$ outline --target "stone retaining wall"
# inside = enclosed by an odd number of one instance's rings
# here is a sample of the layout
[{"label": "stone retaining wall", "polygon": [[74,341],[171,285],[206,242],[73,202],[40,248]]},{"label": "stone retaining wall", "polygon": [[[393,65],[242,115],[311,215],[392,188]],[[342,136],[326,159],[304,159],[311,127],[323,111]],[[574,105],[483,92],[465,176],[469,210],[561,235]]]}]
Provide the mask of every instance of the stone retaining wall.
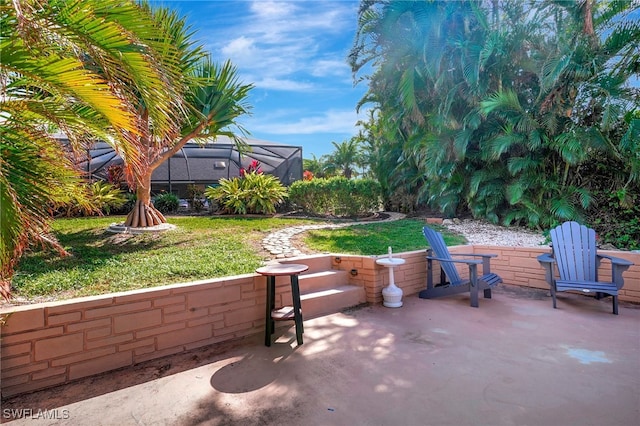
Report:
[{"label": "stone retaining wall", "polygon": [[[106,295],[0,309],[1,391],[3,397],[37,390],[161,357],[220,342],[238,339],[263,332],[265,290],[264,277],[254,274],[243,275]],[[458,246],[450,248],[452,252],[467,253],[471,250],[477,253],[494,253],[499,256],[492,260],[492,271],[502,276],[505,283],[538,288],[549,288],[544,280],[544,272],[535,257],[546,250],[537,248],[517,248],[478,246]],[[388,283],[388,271],[375,263],[376,257],[340,255],[340,262],[332,262],[333,269],[355,270],[350,276],[350,284],[365,286],[368,303],[382,303],[381,291]],[[395,254],[407,261],[395,271],[396,284],[403,289],[405,297],[414,295],[426,286],[426,270],[425,251],[419,251]],[[610,254],[625,258],[635,263],[625,274],[625,285],[619,299],[640,303],[640,253],[612,252]],[[603,277],[610,273],[607,262],[603,262],[601,273]],[[460,270],[463,275],[467,273],[464,265]]]}]

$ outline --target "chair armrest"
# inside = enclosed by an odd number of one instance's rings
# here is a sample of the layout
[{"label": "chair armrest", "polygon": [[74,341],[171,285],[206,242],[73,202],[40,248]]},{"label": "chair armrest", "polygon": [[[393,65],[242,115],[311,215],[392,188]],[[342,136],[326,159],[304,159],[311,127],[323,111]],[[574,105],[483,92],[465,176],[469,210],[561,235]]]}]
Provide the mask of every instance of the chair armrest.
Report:
[{"label": "chair armrest", "polygon": [[606,259],[610,260],[612,264],[617,265],[626,266],[628,267],[634,265],[634,263],[625,259],[608,255],[598,254],[597,255],[598,257],[602,259]]},{"label": "chair armrest", "polygon": [[635,264],[634,263],[625,259],[607,255],[597,254],[597,265],[598,267],[601,259],[607,259],[611,261],[612,271],[611,269],[612,275],[611,281],[616,285],[619,290],[623,287],[624,281],[622,274],[625,271],[631,266]]},{"label": "chair armrest", "polygon": [[482,264],[482,260],[471,260],[473,259],[462,260],[446,259],[435,257],[430,256],[426,256],[426,258],[430,260],[434,260],[442,262],[458,263],[471,264],[475,264],[477,265]]},{"label": "chair armrest", "polygon": [[458,256],[473,257],[482,258],[482,274],[489,274],[491,271],[490,262],[491,258],[499,257],[495,254],[476,254],[450,253],[451,256]]},{"label": "chair armrest", "polygon": [[462,253],[450,253],[451,256],[464,256],[477,257],[490,258],[494,258],[498,256],[499,255],[493,254],[480,254]]},{"label": "chair armrest", "polygon": [[552,265],[557,261],[553,257],[551,253],[545,253],[538,256],[537,255],[537,259],[544,268],[545,270],[545,279],[550,286],[553,286],[554,281],[553,276]]},{"label": "chair armrest", "polygon": [[545,253],[538,256],[537,255],[537,260],[542,264],[549,264],[554,263],[557,261],[552,256],[550,253]]}]

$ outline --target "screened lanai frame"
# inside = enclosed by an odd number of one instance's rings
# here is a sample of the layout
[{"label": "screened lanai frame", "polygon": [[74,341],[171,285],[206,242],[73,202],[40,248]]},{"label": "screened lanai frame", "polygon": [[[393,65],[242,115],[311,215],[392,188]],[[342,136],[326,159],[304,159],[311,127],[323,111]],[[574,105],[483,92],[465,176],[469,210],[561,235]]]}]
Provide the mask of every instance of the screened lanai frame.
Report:
[{"label": "screened lanai frame", "polygon": [[[282,144],[249,138],[244,139],[248,148],[240,152],[230,138],[220,136],[214,141],[203,143],[188,143],[173,156],[157,168],[152,175],[152,194],[171,192],[182,198],[187,198],[187,185],[195,185],[201,189],[217,185],[222,178],[228,179],[240,176],[240,169],[248,167],[254,160],[258,161],[263,172],[278,177],[282,184],[287,186],[302,178],[303,168],[302,147]],[[124,164],[121,158],[106,142],[96,142],[87,152],[85,157],[79,159],[78,165],[91,180],[107,180],[109,166]]]}]

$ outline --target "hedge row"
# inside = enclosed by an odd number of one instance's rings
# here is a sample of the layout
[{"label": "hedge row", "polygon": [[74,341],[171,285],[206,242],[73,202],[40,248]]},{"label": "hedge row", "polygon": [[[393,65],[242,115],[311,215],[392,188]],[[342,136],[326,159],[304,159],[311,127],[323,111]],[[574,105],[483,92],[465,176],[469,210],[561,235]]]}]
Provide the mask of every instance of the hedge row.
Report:
[{"label": "hedge row", "polygon": [[369,179],[352,180],[341,177],[328,178],[330,179],[318,178],[307,181],[296,181],[289,188],[289,200],[291,204],[309,214],[343,216],[362,216],[379,210],[380,206],[381,188],[379,182]]}]

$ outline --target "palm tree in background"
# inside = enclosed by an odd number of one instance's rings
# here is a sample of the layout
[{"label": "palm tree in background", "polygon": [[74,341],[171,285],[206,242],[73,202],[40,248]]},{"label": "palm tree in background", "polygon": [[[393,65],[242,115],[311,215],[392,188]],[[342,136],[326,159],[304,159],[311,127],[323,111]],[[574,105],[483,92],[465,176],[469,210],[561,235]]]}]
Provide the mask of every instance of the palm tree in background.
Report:
[{"label": "palm tree in background", "polygon": [[312,158],[308,159],[303,159],[303,169],[312,173],[314,177],[319,178],[323,178],[327,177],[326,169],[327,157],[323,155],[318,159],[315,154],[312,154]]},{"label": "palm tree in background", "polygon": [[332,153],[328,155],[326,168],[334,173],[339,173],[348,179],[350,179],[357,174],[355,167],[361,163],[360,141],[356,136],[351,138],[340,143],[331,142],[335,149]]}]

